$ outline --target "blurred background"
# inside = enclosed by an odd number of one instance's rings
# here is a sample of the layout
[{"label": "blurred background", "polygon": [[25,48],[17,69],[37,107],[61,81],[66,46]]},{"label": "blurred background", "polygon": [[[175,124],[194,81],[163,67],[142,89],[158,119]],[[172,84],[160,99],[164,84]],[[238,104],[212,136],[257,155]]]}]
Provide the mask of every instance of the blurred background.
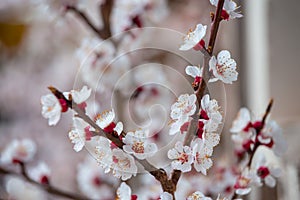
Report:
[{"label": "blurred background", "polygon": [[[53,183],[66,190],[77,191],[76,176],[76,165],[83,160],[87,152],[75,153],[68,138],[67,133],[71,127],[71,113],[65,114],[58,125],[50,128],[41,114],[40,96],[48,93],[47,88],[49,84],[66,91],[72,89],[77,75],[80,62],[76,56],[76,52],[80,47],[82,39],[94,34],[74,13],[66,13],[63,9],[63,5],[81,3],[82,1],[65,0],[61,1],[56,0],[1,0],[0,7],[0,151],[5,148],[6,144],[14,138],[31,138],[37,143],[38,151],[36,159],[44,159],[53,170]],[[240,107],[246,106],[255,113],[263,114],[270,98],[274,98],[274,104],[271,115],[282,127],[289,146],[288,151],[283,159],[284,174],[276,188],[272,189],[264,187],[250,194],[249,199],[300,199],[299,184],[300,177],[299,132],[300,128],[299,83],[300,67],[298,59],[300,55],[300,43],[298,37],[300,33],[300,23],[297,16],[300,5],[300,0],[242,0],[237,2],[244,17],[237,20],[226,21],[221,24],[217,39],[215,53],[223,49],[228,49],[238,64],[239,80],[233,84],[225,86],[225,96],[223,86],[215,89],[219,95],[226,112],[225,124],[222,134],[222,144],[218,147],[220,156],[230,160],[233,153],[229,130],[231,123]],[[197,23],[210,24],[210,12],[214,11],[208,0],[170,0],[165,2],[165,16],[161,19],[144,25],[171,29],[184,34]],[[149,44],[162,44],[176,52],[181,42],[181,37],[168,37],[166,32],[158,32],[162,34],[153,34],[142,43]],[[184,75],[185,62],[177,61],[172,55],[164,54],[150,53],[155,62],[170,66]],[[84,8],[96,24],[100,24],[95,7],[92,3],[83,2],[88,5]],[[193,64],[202,63],[199,54],[188,52],[188,60]],[[4,177],[0,175],[0,194],[5,194]],[[178,91],[184,91],[186,87],[181,88],[179,83]],[[142,55],[149,59],[150,55]]]}]

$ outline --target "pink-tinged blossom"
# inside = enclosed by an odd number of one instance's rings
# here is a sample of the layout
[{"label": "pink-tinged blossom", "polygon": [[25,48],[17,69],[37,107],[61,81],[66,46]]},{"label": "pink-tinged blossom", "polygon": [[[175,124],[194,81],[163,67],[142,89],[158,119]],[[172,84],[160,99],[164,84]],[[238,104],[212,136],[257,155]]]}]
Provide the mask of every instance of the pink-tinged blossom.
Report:
[{"label": "pink-tinged blossom", "polygon": [[195,95],[193,94],[191,95],[185,94],[181,95],[180,95],[178,99],[171,107],[171,111],[170,116],[172,120],[171,128],[169,132],[170,135],[173,135],[177,133],[182,131],[182,126],[188,122],[189,121],[189,117],[193,115],[195,113],[196,109],[196,101],[197,99]]},{"label": "pink-tinged blossom", "polygon": [[199,86],[200,83],[202,78],[201,79],[202,75],[203,69],[197,66],[187,66],[185,70],[186,74],[194,78],[193,86],[195,87]]},{"label": "pink-tinged blossom", "polygon": [[87,156],[84,161],[77,166],[77,176],[76,178],[79,190],[85,195],[90,198],[93,199],[110,199],[113,195],[114,197],[114,186],[118,185],[119,181],[118,179],[114,177],[104,173],[95,160],[90,156]]},{"label": "pink-tinged blossom", "polygon": [[191,147],[187,146],[183,146],[182,142],[180,141],[178,141],[175,145],[175,147],[169,150],[168,153],[168,158],[174,161],[171,162],[171,167],[174,169],[179,170],[183,172],[187,172],[191,171],[191,165],[193,162],[193,156]]},{"label": "pink-tinged blossom", "polygon": [[42,111],[42,116],[47,119],[48,119],[48,122],[49,126],[56,125],[60,119],[61,115],[62,109],[61,103],[65,103],[66,102],[61,102],[52,94],[48,94],[41,97]]},{"label": "pink-tinged blossom", "polygon": [[136,176],[137,172],[137,167],[135,163],[134,158],[130,155],[126,153],[120,149],[113,149],[112,152],[112,167],[113,175],[119,178],[120,178],[124,181],[129,179],[133,176]]},{"label": "pink-tinged blossom", "polygon": [[41,183],[42,184],[48,184],[50,183],[50,179],[51,171],[47,164],[43,162],[40,162],[38,165],[28,171],[31,178],[37,182]]},{"label": "pink-tinged blossom", "polygon": [[214,78],[210,79],[209,82],[214,82],[219,80],[223,82],[228,84],[232,84],[232,82],[237,80],[238,74],[238,73],[236,70],[236,64],[235,60],[231,58],[230,52],[226,50],[222,50],[222,51],[218,53],[217,58],[214,56],[212,56],[209,62],[209,70],[212,71]]},{"label": "pink-tinged blossom", "polygon": [[207,170],[212,167],[213,163],[211,158],[213,151],[213,149],[205,144],[204,141],[199,138],[196,138],[193,142],[192,140],[191,146],[193,151],[194,161],[194,167],[198,173],[199,172],[200,172],[205,175],[207,174]]},{"label": "pink-tinged blossom", "polygon": [[110,133],[114,131],[118,133],[119,136],[123,130],[123,124],[122,122],[118,122],[117,125],[114,121],[115,117],[115,113],[113,109],[109,111],[105,111],[97,116],[96,120],[96,124],[102,129],[106,132]]},{"label": "pink-tinged blossom", "polygon": [[167,192],[163,192],[160,196],[159,200],[173,200],[173,196],[169,193]]},{"label": "pink-tinged blossom", "polygon": [[195,113],[196,109],[196,102],[197,98],[195,94],[187,95],[189,94],[182,94],[184,95],[180,95],[178,99],[171,107],[171,113],[170,115],[172,119],[176,120],[182,118],[187,118]]},{"label": "pink-tinged blossom", "polygon": [[104,168],[105,173],[108,173],[111,169],[112,164],[113,160],[113,155],[111,147],[111,141],[106,138],[99,136],[100,137],[95,137],[96,146],[94,150],[95,154],[95,158],[101,167]]},{"label": "pink-tinged blossom", "polygon": [[169,134],[171,135],[175,135],[175,134],[180,132],[181,133],[185,133],[183,132],[187,130],[184,129],[188,127],[185,125],[188,125],[189,124],[188,119],[189,118],[181,118],[177,120],[175,120],[173,121],[170,127]]},{"label": "pink-tinged blossom", "polygon": [[92,135],[91,131],[94,131],[94,129],[90,127],[90,125],[80,118],[76,117],[74,117],[73,120],[73,126],[72,130],[68,133],[69,138],[74,145],[73,149],[77,152],[81,151],[85,144],[85,142],[91,140]]},{"label": "pink-tinged blossom", "polygon": [[287,143],[284,137],[283,136],[282,130],[278,124],[275,121],[271,120],[265,124],[265,126],[261,132],[259,133],[257,137],[259,142],[264,145],[272,149],[277,156],[281,156],[286,152],[287,148]]},{"label": "pink-tinged blossom", "polygon": [[187,200],[213,200],[209,197],[207,197],[202,193],[203,192],[197,191],[195,192],[189,196],[188,195]]},{"label": "pink-tinged blossom", "polygon": [[145,130],[137,130],[134,132],[128,132],[124,138],[123,139],[124,144],[123,149],[126,153],[133,154],[136,158],[140,159],[144,159],[153,156],[157,151],[157,147],[155,143],[151,143],[147,141],[147,138],[149,134],[149,131]]},{"label": "pink-tinged blossom", "polygon": [[123,181],[117,190],[117,199],[120,200],[136,200],[138,199],[136,195],[132,195],[132,191],[130,187],[124,182]]},{"label": "pink-tinged blossom", "polygon": [[235,192],[236,194],[240,195],[244,195],[248,194],[251,190],[251,187],[252,185],[257,186],[261,186],[260,179],[254,171],[248,169],[250,168],[245,168],[240,176],[238,177],[236,182],[234,186]]},{"label": "pink-tinged blossom", "polygon": [[230,132],[234,133],[238,133],[243,131],[248,132],[249,128],[248,128],[251,123],[251,118],[250,111],[246,108],[241,108],[237,115],[236,119],[233,122],[232,126],[230,130]]},{"label": "pink-tinged blossom", "polygon": [[102,168],[99,168],[99,166],[95,160],[90,156],[87,156],[84,161],[77,166],[77,182],[79,187],[78,187],[83,194],[92,199],[110,199],[114,194],[115,186],[119,184],[119,180],[116,178],[110,175],[105,173]]},{"label": "pink-tinged blossom", "polygon": [[269,163],[267,163],[267,161],[264,155],[263,154],[259,154],[257,159],[256,160],[255,164],[255,168],[257,175],[267,186],[271,187],[275,187],[276,183],[276,178],[280,177],[281,173],[281,169],[278,167],[276,167]]},{"label": "pink-tinged blossom", "polygon": [[220,108],[217,101],[214,99],[210,99],[210,96],[207,94],[206,96],[205,94],[201,100],[200,121],[201,119],[204,123],[204,128],[206,132],[216,132],[219,126],[222,122],[222,116],[220,112]]},{"label": "pink-tinged blossom", "polygon": [[207,27],[206,24],[204,27],[202,24],[198,24],[193,31],[192,29],[191,29],[184,38],[183,44],[180,46],[179,50],[183,50],[184,51],[189,50],[193,48],[196,50],[199,50],[203,48],[205,44],[203,38],[205,36]]},{"label": "pink-tinged blossom", "polygon": [[32,140],[28,139],[24,139],[20,140],[14,140],[9,144],[7,146],[1,153],[0,162],[2,164],[10,164],[24,162],[22,163],[28,162],[32,160],[36,152],[36,145]]},{"label": "pink-tinged blossom", "polygon": [[[235,11],[239,8],[235,2],[231,0],[225,0],[224,2],[223,9],[221,15],[224,20],[228,20],[237,18],[241,18],[243,15]],[[217,7],[219,0],[210,0],[210,3],[215,6]]]},{"label": "pink-tinged blossom", "polygon": [[69,94],[71,94],[72,98],[73,101],[80,106],[82,106],[82,108],[85,108],[86,106],[85,101],[90,97],[91,93],[91,89],[87,89],[89,88],[87,86],[83,86],[81,90],[80,91],[74,90],[69,91],[71,92],[65,92],[64,95],[67,99],[69,98]]}]

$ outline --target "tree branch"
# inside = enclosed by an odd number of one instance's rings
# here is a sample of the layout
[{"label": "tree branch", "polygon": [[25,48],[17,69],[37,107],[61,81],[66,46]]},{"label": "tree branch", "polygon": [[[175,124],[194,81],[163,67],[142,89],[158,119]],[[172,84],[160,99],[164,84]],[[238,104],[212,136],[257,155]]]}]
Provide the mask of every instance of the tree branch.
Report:
[{"label": "tree branch", "polygon": [[[64,96],[62,92],[51,86],[48,86],[49,90],[59,99],[64,99],[66,102],[69,108],[72,109],[76,112],[77,112],[77,117],[79,117],[85,121],[89,124],[96,130],[93,134],[98,133],[98,135],[105,137],[111,141],[121,149],[123,149],[124,144],[117,134],[113,133],[108,133],[103,131],[90,117],[86,115],[84,111],[78,107],[76,103],[72,101],[72,96],[70,95],[68,100],[65,96]],[[158,169],[151,164],[145,159],[146,160],[140,160],[136,158],[134,159],[141,164],[144,168],[147,171],[152,175],[161,183],[163,190],[170,193],[174,195],[174,193],[176,189],[176,184],[173,183],[172,179],[169,180],[167,174],[164,169]],[[124,137],[126,134],[123,130],[121,134]]]},{"label": "tree branch", "polygon": [[32,184],[42,188],[43,189],[49,193],[54,195],[71,199],[76,200],[90,200],[87,197],[72,193],[61,190],[55,187],[50,185],[42,184],[31,179],[27,173],[25,164],[24,163],[20,163],[21,170],[21,174],[17,173],[16,172],[7,170],[1,167],[0,168],[0,174],[8,175],[21,176],[27,181]]}]

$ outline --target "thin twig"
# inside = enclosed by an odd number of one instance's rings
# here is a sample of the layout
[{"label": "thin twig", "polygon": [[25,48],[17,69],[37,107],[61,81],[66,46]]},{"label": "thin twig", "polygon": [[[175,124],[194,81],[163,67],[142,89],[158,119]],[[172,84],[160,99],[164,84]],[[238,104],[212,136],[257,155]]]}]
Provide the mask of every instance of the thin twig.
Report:
[{"label": "thin twig", "polygon": [[21,174],[20,174],[16,172],[7,170],[1,167],[0,168],[0,174],[11,175],[17,176],[21,176],[30,183],[34,185],[38,186],[42,188],[49,193],[54,195],[71,199],[76,200],[88,200],[90,199],[86,197],[79,194],[76,194],[64,191],[57,188],[53,186],[45,184],[42,184],[31,179],[27,173],[25,164],[24,163],[20,163],[21,170]]}]

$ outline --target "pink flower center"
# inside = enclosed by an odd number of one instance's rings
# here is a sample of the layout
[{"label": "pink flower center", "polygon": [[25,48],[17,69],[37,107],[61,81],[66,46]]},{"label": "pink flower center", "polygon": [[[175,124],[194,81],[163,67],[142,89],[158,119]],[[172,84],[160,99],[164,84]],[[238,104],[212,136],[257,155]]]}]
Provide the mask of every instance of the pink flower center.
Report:
[{"label": "pink flower center", "polygon": [[196,76],[193,83],[193,86],[196,87],[199,85],[202,79],[202,77],[198,76]]},{"label": "pink flower center", "polygon": [[258,132],[261,128],[262,130],[262,122],[261,121],[257,121],[253,123],[253,126]]},{"label": "pink flower center", "polygon": [[180,128],[180,132],[183,134],[184,132],[188,130],[189,122],[185,122]]},{"label": "pink flower center", "polygon": [[198,51],[202,50],[205,46],[205,41],[204,40],[200,40],[200,42],[196,44],[193,48],[194,50]]},{"label": "pink flower center", "polygon": [[264,166],[263,166],[259,167],[259,169],[257,171],[258,176],[259,176],[263,179],[270,174],[270,172],[268,168]]},{"label": "pink flower center", "polygon": [[40,182],[43,184],[47,184],[48,185],[49,184],[49,180],[48,176],[44,175],[42,177],[41,175]]},{"label": "pink flower center", "polygon": [[109,133],[113,132],[113,130],[116,126],[117,125],[113,122],[111,122],[108,126],[103,129],[105,133],[106,132]]},{"label": "pink flower center", "polygon": [[139,15],[137,15],[133,17],[132,20],[133,24],[134,24],[139,28],[141,28],[143,25],[141,19]]},{"label": "pink flower center", "polygon": [[225,20],[229,20],[230,15],[224,10],[222,10],[221,14],[221,18]]},{"label": "pink flower center", "polygon": [[182,164],[188,162],[188,155],[185,153],[181,153],[181,154],[178,160],[181,161]]},{"label": "pink flower center", "polygon": [[100,186],[102,182],[101,183],[101,179],[97,176],[95,177],[94,177],[92,181],[95,186]]},{"label": "pink flower center", "polygon": [[199,121],[198,124],[198,129],[197,134],[198,138],[203,139],[203,135],[204,129],[203,131],[204,125],[205,124],[201,121]]},{"label": "pink flower center", "polygon": [[235,185],[234,186],[235,189],[244,188],[246,188],[248,185],[250,181],[250,180],[244,177],[239,177]]},{"label": "pink flower center", "polygon": [[209,120],[209,118],[207,112],[203,110],[201,110],[200,113],[200,118],[205,120]]},{"label": "pink flower center", "polygon": [[59,102],[61,106],[61,112],[66,112],[68,110],[68,106],[66,100],[64,99],[59,99]]},{"label": "pink flower center", "polygon": [[87,141],[91,140],[92,134],[93,133],[89,130],[90,128],[90,126],[88,126],[84,128],[85,134],[85,138]]},{"label": "pink flower center", "polygon": [[250,122],[245,126],[247,127],[244,127],[243,131],[246,132],[248,132],[250,128],[254,127],[253,126],[251,122]]},{"label": "pink flower center", "polygon": [[244,141],[242,145],[243,147],[246,151],[250,151],[252,146],[254,142],[251,140],[247,140],[245,141]]},{"label": "pink flower center", "polygon": [[115,156],[113,156],[112,159],[114,163],[118,163],[119,161],[119,159]]}]

